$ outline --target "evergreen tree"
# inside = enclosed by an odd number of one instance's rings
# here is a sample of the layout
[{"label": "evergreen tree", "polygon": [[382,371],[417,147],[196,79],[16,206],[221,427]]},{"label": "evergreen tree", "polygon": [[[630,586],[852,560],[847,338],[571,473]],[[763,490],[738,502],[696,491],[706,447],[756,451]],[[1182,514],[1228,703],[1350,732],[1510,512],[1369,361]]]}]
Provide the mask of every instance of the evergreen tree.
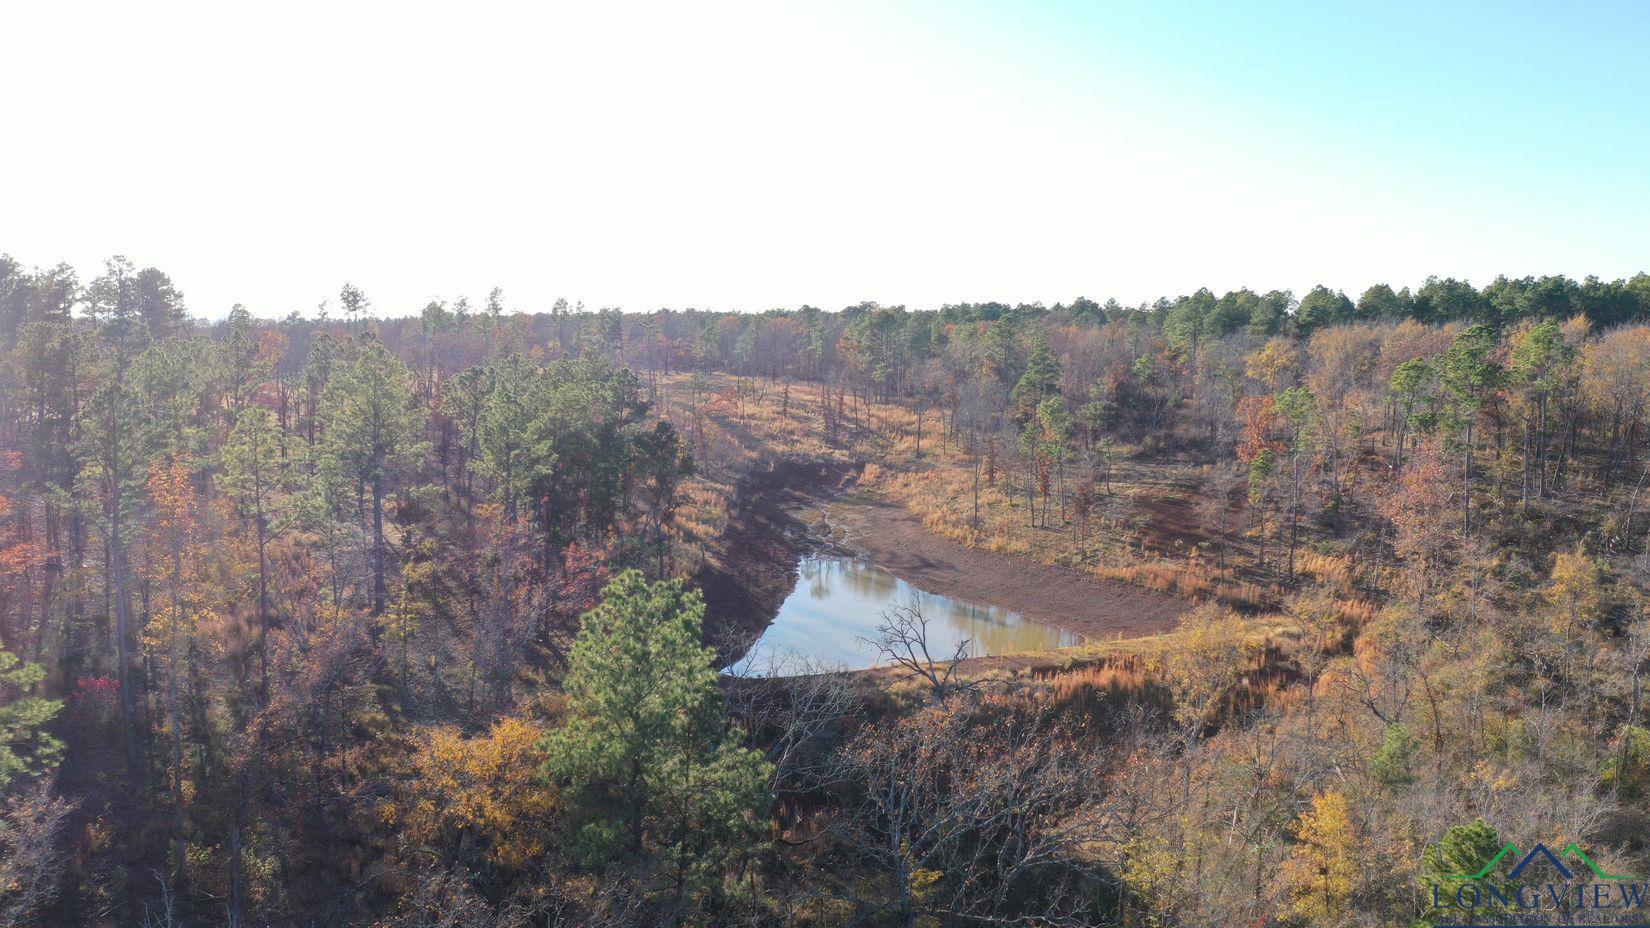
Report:
[{"label": "evergreen tree", "polygon": [[[1430,905],[1433,891],[1437,886],[1440,897],[1452,897],[1465,878],[1478,873],[1495,858],[1503,846],[1503,841],[1495,829],[1480,818],[1469,824],[1452,826],[1437,843],[1429,846],[1423,853],[1418,881],[1420,891],[1429,904],[1428,913],[1449,923],[1458,920],[1459,912],[1452,913],[1447,909],[1434,910]],[[1421,924],[1433,924],[1430,919]]]},{"label": "evergreen tree", "polygon": [[681,483],[693,474],[693,460],[674,428],[666,421],[659,421],[653,430],[636,435],[633,441],[637,468],[643,479],[638,488],[642,512],[651,526],[655,550],[656,576],[662,579],[665,575],[665,558],[667,546],[666,528],[674,515]]},{"label": "evergreen tree", "polygon": [[138,759],[135,728],[137,715],[132,651],[135,629],[129,547],[148,462],[148,406],[135,388],[132,366],[151,338],[140,311],[133,265],[118,255],[106,262],[106,273],[92,282],[86,290],[87,312],[95,321],[102,348],[103,382],[79,411],[82,421],[77,452],[87,465],[80,473],[79,502],[89,508],[92,501],[102,504],[94,517],[105,538],[106,608],[113,612],[123,742],[129,775],[136,778]]},{"label": "evergreen tree", "polygon": [[1036,415],[1038,407],[1045,399],[1059,396],[1061,373],[1059,361],[1055,356],[1045,327],[1039,323],[1032,323],[1029,327],[1027,359],[1025,369],[1014,388],[1011,397],[1019,421],[1023,422]]},{"label": "evergreen tree", "polygon": [[1350,320],[1356,314],[1353,304],[1343,293],[1331,290],[1325,286],[1319,285],[1302,298],[1295,312],[1294,323],[1297,334],[1306,337],[1321,328]]},{"label": "evergreen tree", "polygon": [[1398,788],[1414,782],[1416,778],[1412,770],[1412,759],[1417,746],[1415,738],[1403,725],[1391,725],[1386,728],[1381,746],[1373,756],[1370,765],[1370,776],[1380,785],[1390,788]]},{"label": "evergreen tree", "polygon": [[[15,778],[42,775],[54,768],[63,745],[44,728],[61,709],[61,702],[28,695],[44,677],[44,670],[38,665],[21,661],[0,643],[0,798]],[[0,884],[0,892],[7,888]]]},{"label": "evergreen tree", "polygon": [[1483,324],[1475,324],[1462,331],[1455,339],[1445,355],[1440,377],[1447,401],[1445,422],[1449,435],[1457,441],[1463,453],[1463,496],[1462,529],[1464,536],[1471,533],[1471,492],[1474,443],[1474,427],[1478,412],[1499,382],[1500,369],[1491,358],[1497,344],[1494,330]]},{"label": "evergreen tree", "polygon": [[240,411],[222,449],[223,472],[219,481],[224,493],[236,504],[245,520],[253,529],[256,544],[258,569],[257,588],[260,663],[263,690],[268,688],[268,643],[270,600],[268,588],[268,561],[267,550],[276,499],[285,475],[280,466],[282,456],[279,452],[282,436],[271,411],[264,406],[247,406]]},{"label": "evergreen tree", "polygon": [[1356,314],[1359,318],[1368,320],[1401,318],[1405,310],[1404,303],[1390,285],[1380,283],[1368,287],[1359,298],[1356,309]]},{"label": "evergreen tree", "polygon": [[739,734],[724,717],[714,650],[700,643],[704,600],[677,581],[648,583],[640,572],[627,569],[604,588],[599,606],[584,615],[564,684],[569,704],[566,724],[545,738],[546,770],[567,792],[569,822],[582,857],[592,865],[622,855],[659,854],[664,858],[679,891],[708,885],[736,853],[750,850],[764,830],[770,768],[757,752],[741,747]]},{"label": "evergreen tree", "polygon": [[477,419],[476,443],[481,456],[481,469],[493,482],[506,515],[514,520],[525,507],[532,484],[553,465],[552,451],[531,424],[544,407],[539,373],[517,353],[511,353],[493,366],[488,377],[488,392]]},{"label": "evergreen tree", "polygon": [[371,301],[361,289],[350,283],[345,283],[340,290],[340,303],[346,314],[346,318],[352,325],[358,320],[364,320],[371,307]]},{"label": "evergreen tree", "polygon": [[1435,372],[1425,359],[1415,358],[1398,365],[1389,379],[1389,391],[1397,407],[1397,425],[1394,468],[1402,467],[1409,430],[1428,431],[1432,428],[1435,415],[1431,409],[1421,409],[1423,400],[1430,398]]},{"label": "evergreen tree", "polygon": [[1527,507],[1532,492],[1532,464],[1539,497],[1547,496],[1547,456],[1549,411],[1555,394],[1559,389],[1562,371],[1572,353],[1565,344],[1559,322],[1553,318],[1523,328],[1512,336],[1508,360],[1507,380],[1513,396],[1523,408],[1521,504]]},{"label": "evergreen tree", "polygon": [[410,369],[373,338],[361,342],[350,359],[332,377],[322,398],[326,428],[324,459],[332,476],[353,482],[360,516],[368,515],[362,496],[370,491],[372,592],[371,599],[373,614],[382,613],[386,600],[386,551],[383,527],[385,500],[421,456],[424,411],[416,402]]}]

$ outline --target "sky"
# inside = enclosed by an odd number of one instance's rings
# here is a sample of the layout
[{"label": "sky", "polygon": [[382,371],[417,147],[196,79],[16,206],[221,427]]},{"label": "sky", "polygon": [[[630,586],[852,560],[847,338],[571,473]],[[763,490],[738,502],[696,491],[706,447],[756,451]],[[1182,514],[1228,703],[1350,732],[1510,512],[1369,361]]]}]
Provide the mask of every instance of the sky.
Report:
[{"label": "sky", "polygon": [[959,0],[600,3],[98,2],[8,3],[1,26],[0,249],[28,265],[74,264],[88,280],[113,253],[169,272],[194,314],[212,319],[239,302],[261,317],[313,311],[349,280],[365,290],[379,316],[413,315],[430,299],[481,301],[498,285],[511,309],[544,310],[558,297],[596,307],[759,310],[808,304],[832,309],[866,300],[924,308],[962,301],[1144,300],[1205,287],[1306,290],[1321,282],[1355,295],[1374,281],[1416,285],[1433,273],[1485,283],[1498,274],[1628,277],[1650,265],[1650,2],[1054,2]]}]

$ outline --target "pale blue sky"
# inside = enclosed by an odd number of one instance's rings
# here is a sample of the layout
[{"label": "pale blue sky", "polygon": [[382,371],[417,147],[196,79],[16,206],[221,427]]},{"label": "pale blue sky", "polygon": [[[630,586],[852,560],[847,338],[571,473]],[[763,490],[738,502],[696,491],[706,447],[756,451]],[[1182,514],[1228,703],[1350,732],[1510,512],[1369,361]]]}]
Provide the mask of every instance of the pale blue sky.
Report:
[{"label": "pale blue sky", "polygon": [[520,309],[541,309],[561,295],[593,306],[759,308],[874,300],[923,307],[959,300],[1142,299],[1204,287],[1305,290],[1320,281],[1355,293],[1375,280],[1414,285],[1432,273],[1486,281],[1498,273],[1622,276],[1650,268],[1650,3],[1285,3],[769,2],[556,4],[295,2],[277,7],[69,0],[9,10],[0,84],[8,88],[0,248],[31,264],[69,260],[89,275],[114,251],[170,271],[199,315],[220,316],[237,300],[264,316],[311,309],[348,278],[366,289],[382,314],[411,313],[430,297],[479,299],[496,283]]},{"label": "pale blue sky", "polygon": [[1226,128],[1301,146],[1353,166],[1450,188],[1477,183],[1528,183],[1549,194],[1646,194],[1650,185],[1650,3],[1384,2],[1376,3],[1043,3],[1016,10],[974,3],[973,25],[1016,29],[1027,60],[1056,59],[1076,87],[1074,98],[1105,99],[1112,82],[1125,82],[1188,121],[1207,119],[1232,123]]}]

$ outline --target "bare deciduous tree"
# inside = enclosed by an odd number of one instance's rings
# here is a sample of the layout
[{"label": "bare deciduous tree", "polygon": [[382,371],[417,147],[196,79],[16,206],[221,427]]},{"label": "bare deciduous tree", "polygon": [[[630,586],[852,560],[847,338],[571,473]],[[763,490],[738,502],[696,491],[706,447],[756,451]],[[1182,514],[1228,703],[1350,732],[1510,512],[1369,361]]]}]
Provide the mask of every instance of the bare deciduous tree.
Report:
[{"label": "bare deciduous tree", "polygon": [[0,926],[28,925],[55,898],[67,850],[59,839],[72,803],[53,796],[43,784],[31,792],[11,800],[0,814]]},{"label": "bare deciduous tree", "polygon": [[866,729],[837,756],[839,779],[857,791],[861,805],[839,819],[830,837],[890,880],[892,893],[875,899],[857,897],[851,884],[843,892],[856,906],[908,926],[930,917],[944,924],[1011,924],[1084,925],[1095,920],[1084,898],[1101,878],[1081,849],[1111,838],[1116,815],[1101,793],[1108,753],[1074,736],[1042,701],[1009,694],[979,699],[953,699],[893,724]]},{"label": "bare deciduous tree", "polygon": [[902,670],[904,678],[924,680],[930,690],[931,700],[936,703],[961,690],[974,688],[975,682],[960,679],[956,674],[970,655],[972,639],[962,639],[948,652],[937,658],[931,650],[929,638],[929,621],[923,613],[920,601],[914,599],[908,603],[883,611],[876,640],[870,642],[879,648],[880,655]]}]

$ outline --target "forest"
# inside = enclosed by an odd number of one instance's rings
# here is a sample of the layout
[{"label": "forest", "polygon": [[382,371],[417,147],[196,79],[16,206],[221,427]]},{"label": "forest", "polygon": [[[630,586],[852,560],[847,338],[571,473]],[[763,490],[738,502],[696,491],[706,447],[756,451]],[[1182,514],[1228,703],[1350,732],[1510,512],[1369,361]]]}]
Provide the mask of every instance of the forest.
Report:
[{"label": "forest", "polygon": [[[1427,279],[1418,289],[1199,292],[1129,307],[1110,301],[725,312],[511,307],[505,293],[392,309],[349,283],[317,311],[274,318],[185,304],[183,282],[115,256],[94,276],[0,258],[0,926],[382,926],[388,928],[571,926],[1355,926],[1495,923],[1434,894],[1511,843],[1578,850],[1596,875],[1650,874],[1650,724],[1643,701],[1650,651],[1650,279]],[[1070,578],[1115,612],[1048,606],[1083,642],[1050,651],[983,657],[931,653],[912,617],[888,616],[883,668],[749,677],[720,672],[751,647],[793,579],[797,533],[864,523],[863,545],[947,545],[991,569]]]}]

